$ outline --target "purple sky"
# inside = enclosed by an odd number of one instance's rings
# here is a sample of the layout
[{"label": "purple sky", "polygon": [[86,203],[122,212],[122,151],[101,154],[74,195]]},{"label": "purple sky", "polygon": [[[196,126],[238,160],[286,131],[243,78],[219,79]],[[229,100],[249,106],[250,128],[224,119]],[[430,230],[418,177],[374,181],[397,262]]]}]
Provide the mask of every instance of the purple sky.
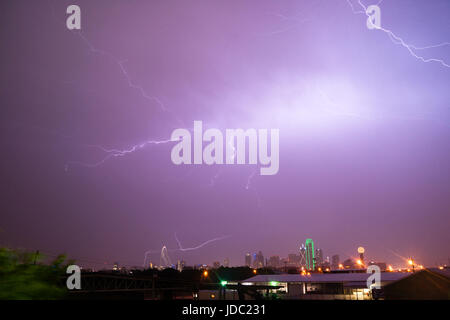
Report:
[{"label": "purple sky", "polygon": [[[209,263],[229,257],[231,264],[244,264],[244,254],[261,250],[265,256],[293,253],[306,238],[312,238],[328,257],[338,253],[342,259],[356,255],[357,246],[365,246],[367,258],[399,265],[402,257],[413,256],[421,264],[447,263],[450,256],[450,89],[450,67],[436,61],[423,62],[380,30],[368,30],[365,14],[354,14],[346,0],[314,0],[78,1],[15,1],[0,3],[0,131],[1,160],[0,165],[0,245],[36,249],[51,253],[66,252],[82,264],[118,261],[126,265],[142,265],[145,250],[159,251],[166,244],[172,261],[182,258],[189,263]],[[260,176],[256,165],[174,166],[170,159],[171,144],[150,145],[121,157],[112,157],[92,168],[109,154],[95,146],[123,150],[147,141],[168,139],[175,128],[192,128],[194,120],[202,120],[205,128],[280,128],[280,169],[276,176]],[[391,30],[408,44],[419,47],[450,42],[449,1],[386,0],[380,3],[383,28]],[[82,9],[82,33],[65,29],[66,7],[76,2]],[[450,44],[414,51],[425,59],[434,58],[450,63]],[[215,237],[230,236],[195,250],[179,253],[175,233],[185,248],[194,247]],[[148,259],[159,264],[158,252]]]}]

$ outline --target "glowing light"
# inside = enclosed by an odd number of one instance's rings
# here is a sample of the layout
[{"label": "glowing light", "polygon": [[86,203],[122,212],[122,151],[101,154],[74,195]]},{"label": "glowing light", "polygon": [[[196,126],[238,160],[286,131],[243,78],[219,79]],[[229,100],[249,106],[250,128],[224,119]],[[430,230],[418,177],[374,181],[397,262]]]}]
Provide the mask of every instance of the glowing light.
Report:
[{"label": "glowing light", "polygon": [[340,269],[344,269],[344,268],[343,264],[339,264],[338,267]]},{"label": "glowing light", "polygon": [[359,266],[361,266],[363,264],[361,260],[359,259],[356,261]]},{"label": "glowing light", "polygon": [[256,274],[257,274],[257,269],[253,269],[253,273]]},{"label": "glowing light", "polygon": [[207,270],[204,270],[203,275],[205,278],[208,277],[208,273],[209,274]]},{"label": "glowing light", "polygon": [[221,285],[224,286],[226,286],[228,282],[224,280],[222,282],[221,280]]},{"label": "glowing light", "polygon": [[388,267],[388,271],[391,272],[393,272],[393,268],[390,264]]},{"label": "glowing light", "polygon": [[366,250],[362,247],[358,247],[357,251],[359,252],[357,253],[363,254],[365,251]]},{"label": "glowing light", "polygon": [[272,286],[278,286],[279,284],[279,282],[275,281],[271,281],[270,284]]},{"label": "glowing light", "polygon": [[412,259],[409,259],[408,262],[409,265],[413,265],[414,263]]}]

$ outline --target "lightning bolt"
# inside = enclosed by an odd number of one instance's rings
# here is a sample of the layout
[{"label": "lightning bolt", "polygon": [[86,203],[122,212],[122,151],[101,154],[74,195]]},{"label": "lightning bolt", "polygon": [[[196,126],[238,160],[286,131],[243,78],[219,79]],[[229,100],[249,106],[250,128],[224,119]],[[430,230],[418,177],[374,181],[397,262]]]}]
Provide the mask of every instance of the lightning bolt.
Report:
[{"label": "lightning bolt", "polygon": [[[88,48],[91,53],[107,57],[114,63],[116,64],[129,87],[138,91],[143,98],[152,103],[156,103],[159,107],[161,111],[170,113],[177,122],[182,125],[185,123],[175,114],[171,110],[167,109],[163,102],[158,98],[147,93],[143,86],[133,81],[125,66],[127,59],[120,59],[110,52],[96,48],[88,38],[79,30],[70,30],[71,33],[79,37],[81,40]],[[108,160],[112,158],[125,156],[129,154],[142,149],[149,145],[158,145],[176,141],[178,140],[165,139],[167,140],[150,140],[131,146],[127,149],[120,150],[118,149],[111,149],[98,145],[83,145],[86,147],[97,148],[107,154],[100,160],[94,163],[86,163],[79,161],[70,161],[65,164],[64,170],[68,171],[70,167],[76,165],[91,168],[97,167],[103,164]],[[59,21],[56,17],[55,9],[52,2],[50,2],[54,21]]]},{"label": "lightning bolt", "polygon": [[[435,58],[426,58],[422,56],[417,54],[414,50],[423,50],[433,48],[441,47],[445,46],[449,44],[448,42],[444,42],[440,44],[421,47],[418,47],[407,43],[400,37],[390,30],[382,27],[373,25],[375,29],[382,31],[387,34],[392,42],[397,45],[401,45],[403,47],[409,52],[411,56],[425,63],[429,63],[432,62],[437,63],[447,68],[450,68],[450,65],[443,60]],[[355,10],[355,8],[350,0],[346,0],[352,10],[354,14],[365,14],[369,18],[371,17],[367,12],[367,7],[358,0],[358,3],[363,10]],[[379,4],[383,1],[379,1],[378,4]]]},{"label": "lightning bolt", "polygon": [[258,168],[256,168],[256,169],[252,171],[252,173],[248,176],[247,181],[245,188],[247,190],[253,190],[255,194],[257,202],[257,206],[260,210],[261,208],[261,198],[256,188],[252,187],[252,181],[258,170]]},{"label": "lightning bolt", "polygon": [[162,253],[164,250],[166,253],[170,251],[172,252],[177,251],[184,252],[197,250],[202,248],[210,243],[226,239],[232,236],[230,235],[223,236],[221,237],[217,237],[206,241],[194,247],[187,248],[183,248],[183,247],[175,232],[175,239],[178,245],[178,249],[169,249],[165,246],[162,247],[164,248],[160,251],[154,250],[149,250],[144,253],[144,261],[143,265],[145,268],[148,256],[149,255],[151,254]]},{"label": "lightning bolt", "polygon": [[168,110],[160,99],[154,96],[149,95],[140,84],[137,84],[132,81],[130,76],[126,68],[125,69],[125,64],[128,60],[121,60],[109,52],[95,48],[92,44],[84,35],[81,31],[70,30],[75,34],[78,35],[87,46],[92,53],[109,57],[119,68],[126,81],[128,86],[138,91],[144,99],[155,103],[159,106],[162,111],[168,111]]},{"label": "lightning bolt", "polygon": [[139,150],[143,149],[149,145],[168,144],[166,143],[181,141],[178,139],[168,139],[164,140],[149,140],[139,144],[134,145],[126,149],[121,150],[117,149],[109,149],[99,145],[85,145],[86,147],[97,148],[107,154],[100,161],[93,163],[86,163],[79,161],[70,161],[66,163],[65,167],[65,171],[68,171],[70,166],[77,165],[90,168],[94,168],[99,166],[103,164],[108,160],[115,157],[122,157]]},{"label": "lightning bolt", "polygon": [[211,239],[204,242],[197,246],[189,248],[183,248],[175,232],[175,238],[179,247],[177,250],[184,252],[189,251],[197,250],[209,244],[210,243],[226,239],[232,236],[230,235],[228,235]]}]

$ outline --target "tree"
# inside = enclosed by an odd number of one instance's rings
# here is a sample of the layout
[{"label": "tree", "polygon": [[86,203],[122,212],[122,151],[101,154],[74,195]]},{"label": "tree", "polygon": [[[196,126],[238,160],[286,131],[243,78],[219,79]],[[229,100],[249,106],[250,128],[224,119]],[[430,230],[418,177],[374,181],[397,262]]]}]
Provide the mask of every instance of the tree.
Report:
[{"label": "tree", "polygon": [[41,263],[44,257],[40,254],[6,248],[0,248],[0,299],[18,300],[39,299],[63,299],[67,291],[62,280],[65,274],[66,266],[74,262],[69,261],[65,262],[66,258],[64,255],[60,255],[48,265]]}]

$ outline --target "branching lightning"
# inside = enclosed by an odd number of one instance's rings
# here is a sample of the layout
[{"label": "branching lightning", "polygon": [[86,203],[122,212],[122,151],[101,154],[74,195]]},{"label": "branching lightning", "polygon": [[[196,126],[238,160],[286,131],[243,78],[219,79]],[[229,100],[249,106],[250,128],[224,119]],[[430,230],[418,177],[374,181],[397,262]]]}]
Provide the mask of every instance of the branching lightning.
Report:
[{"label": "branching lightning", "polygon": [[257,207],[260,208],[261,208],[261,199],[257,190],[255,189],[257,188],[252,187],[252,181],[254,177],[258,171],[258,168],[257,168],[248,176],[247,181],[245,188],[247,190],[253,190],[255,193],[256,198],[257,202]]},{"label": "branching lightning", "polygon": [[109,52],[95,48],[92,44],[84,35],[81,31],[71,31],[80,37],[86,44],[89,48],[92,53],[106,56],[110,58],[113,62],[117,64],[126,81],[128,84],[128,86],[139,91],[142,97],[151,102],[155,102],[159,106],[162,111],[168,111],[162,101],[158,98],[150,95],[146,92],[142,86],[133,82],[128,72],[125,67],[126,60],[121,60],[119,59]]},{"label": "branching lightning", "polygon": [[[449,42],[444,42],[436,45],[432,45],[421,47],[416,46],[406,43],[402,38],[398,36],[392,31],[381,26],[374,26],[375,29],[382,31],[387,34],[393,43],[397,45],[400,45],[405,48],[409,52],[411,56],[425,63],[433,62],[438,63],[446,68],[450,68],[450,65],[441,59],[433,58],[426,58],[416,53],[415,50],[424,50],[432,48],[442,47],[450,44]],[[365,14],[369,19],[370,17],[367,11],[367,7],[361,3],[361,0],[357,1],[360,6],[363,10],[355,10],[355,8],[350,0],[346,0],[352,10],[354,14]],[[378,4],[382,3],[379,0]]]},{"label": "branching lightning", "polygon": [[171,264],[170,259],[167,252],[172,251],[185,252],[198,250],[213,242],[214,242],[226,239],[232,236],[230,235],[223,236],[221,237],[217,237],[206,241],[194,247],[184,248],[181,243],[176,234],[175,232],[175,239],[178,245],[178,249],[169,249],[164,245],[161,251],[157,250],[149,250],[144,253],[144,258],[143,267],[146,267],[146,263],[147,261],[148,255],[153,254],[160,253],[166,265]]},{"label": "branching lightning", "polygon": [[228,235],[211,239],[204,242],[197,246],[188,248],[183,248],[183,247],[175,232],[175,238],[179,247],[177,250],[184,252],[189,251],[197,250],[213,242],[226,239],[227,238],[231,237],[231,235]]},{"label": "branching lightning", "polygon": [[122,150],[116,149],[109,149],[99,145],[86,145],[86,147],[90,147],[99,149],[107,154],[106,156],[99,161],[94,163],[86,163],[78,161],[69,161],[65,166],[65,170],[67,171],[71,165],[77,165],[85,167],[92,168],[97,167],[101,165],[111,158],[116,157],[121,157],[142,149],[149,145],[154,145],[165,144],[178,141],[178,140],[167,139],[165,140],[149,140],[139,144],[131,146],[130,148]]}]

